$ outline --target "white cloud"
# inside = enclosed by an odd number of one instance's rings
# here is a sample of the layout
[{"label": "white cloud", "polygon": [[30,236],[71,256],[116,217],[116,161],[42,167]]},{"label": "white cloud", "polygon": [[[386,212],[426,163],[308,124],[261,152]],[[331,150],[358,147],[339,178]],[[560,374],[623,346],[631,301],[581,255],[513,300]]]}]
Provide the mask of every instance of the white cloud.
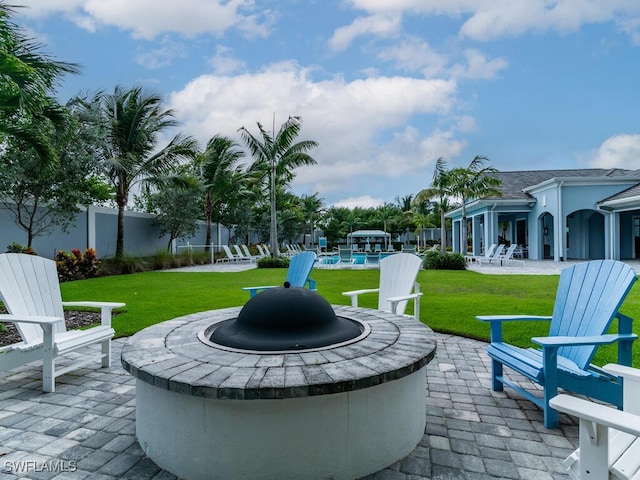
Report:
[{"label": "white cloud", "polygon": [[592,168],[615,168],[640,169],[640,135],[622,134],[606,139],[599,148],[591,154],[589,163]]},{"label": "white cloud", "polygon": [[355,38],[364,35],[373,35],[387,37],[398,33],[400,28],[400,16],[396,15],[373,15],[368,17],[360,17],[355,19],[349,26],[337,28],[333,35],[329,41],[329,46],[335,50],[345,50]]},{"label": "white cloud", "polygon": [[413,123],[449,114],[456,91],[455,82],[397,77],[379,77],[348,82],[341,78],[313,82],[308,71],[290,62],[273,65],[258,73],[233,76],[203,75],[193,80],[182,90],[171,94],[170,106],[181,120],[183,129],[193,134],[203,143],[216,133],[230,136],[240,142],[238,128],[244,126],[253,133],[257,133],[256,121],[260,121],[267,129],[271,130],[274,113],[276,130],[289,115],[300,115],[303,121],[300,139],[311,139],[319,142],[319,147],[312,152],[319,165],[298,169],[295,185],[309,193],[331,194],[335,196],[346,191],[361,190],[363,185],[354,185],[353,181],[364,174],[393,179],[427,167],[441,156],[452,157],[464,147],[464,142],[457,139],[453,128],[450,132],[424,130]]},{"label": "white cloud", "polygon": [[357,207],[364,208],[374,208],[379,206],[384,205],[385,202],[381,199],[372,197],[368,195],[362,195],[364,196],[353,197],[349,197],[338,201],[333,204],[333,206],[338,207],[342,207],[352,209]]},{"label": "white cloud", "polygon": [[171,64],[175,58],[184,58],[186,55],[186,48],[183,43],[176,42],[167,37],[165,37],[161,42],[161,46],[150,51],[139,53],[135,56],[135,61],[139,64],[150,69],[157,69]]},{"label": "white cloud", "polygon": [[452,18],[466,18],[460,30],[461,36],[481,41],[511,36],[516,36],[529,32],[542,32],[551,30],[563,33],[576,31],[584,25],[614,21],[620,21],[621,30],[634,36],[638,34],[637,27],[629,30],[628,17],[633,17],[631,23],[635,23],[640,15],[640,3],[636,0],[447,0],[434,0],[427,2],[423,0],[351,0],[350,4],[356,9],[364,11],[372,15],[410,15],[414,14],[433,15],[446,15]]},{"label": "white cloud", "polygon": [[422,71],[426,77],[433,77],[442,73],[449,62],[448,58],[432,49],[428,43],[417,37],[409,37],[400,43],[392,47],[383,49],[378,55],[381,59],[395,62],[396,68],[409,72],[415,72]]},{"label": "white cloud", "polygon": [[475,79],[494,79],[500,71],[508,67],[508,62],[503,58],[488,59],[482,52],[474,49],[467,49],[464,53],[466,60],[466,65],[460,76]]},{"label": "white cloud", "polygon": [[257,15],[253,0],[134,0],[55,0],[15,0],[12,4],[29,6],[21,10],[22,14],[33,17],[44,17],[56,13],[63,13],[80,27],[93,32],[99,25],[109,25],[131,32],[135,38],[152,39],[163,33],[174,32],[190,37],[204,33],[220,35],[230,28],[236,27],[248,36],[263,36],[267,34],[272,15],[270,11],[265,9]]},{"label": "white cloud", "polygon": [[214,73],[217,75],[228,75],[238,71],[245,67],[245,63],[244,62],[234,57],[232,48],[218,45],[216,49],[216,54],[209,60],[209,64],[214,68]]}]

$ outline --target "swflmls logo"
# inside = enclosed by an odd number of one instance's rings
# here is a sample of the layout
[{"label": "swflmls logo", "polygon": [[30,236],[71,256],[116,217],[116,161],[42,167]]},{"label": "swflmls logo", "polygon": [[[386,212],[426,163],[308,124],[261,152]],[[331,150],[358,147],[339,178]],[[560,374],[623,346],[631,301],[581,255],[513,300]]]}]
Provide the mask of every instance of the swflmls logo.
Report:
[{"label": "swflmls logo", "polygon": [[5,473],[22,473],[45,472],[59,473],[74,472],[77,470],[77,463],[74,461],[37,461],[26,460],[22,461],[5,461],[3,471]]}]

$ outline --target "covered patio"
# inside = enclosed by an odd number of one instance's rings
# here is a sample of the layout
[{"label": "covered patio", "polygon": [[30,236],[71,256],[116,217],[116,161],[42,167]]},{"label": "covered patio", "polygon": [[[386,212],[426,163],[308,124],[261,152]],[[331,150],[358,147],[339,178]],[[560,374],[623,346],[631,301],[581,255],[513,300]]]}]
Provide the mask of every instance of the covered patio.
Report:
[{"label": "covered patio", "polygon": [[377,244],[382,244],[385,251],[391,241],[391,234],[381,230],[358,230],[347,234],[347,244],[351,245],[363,243],[366,245]]}]

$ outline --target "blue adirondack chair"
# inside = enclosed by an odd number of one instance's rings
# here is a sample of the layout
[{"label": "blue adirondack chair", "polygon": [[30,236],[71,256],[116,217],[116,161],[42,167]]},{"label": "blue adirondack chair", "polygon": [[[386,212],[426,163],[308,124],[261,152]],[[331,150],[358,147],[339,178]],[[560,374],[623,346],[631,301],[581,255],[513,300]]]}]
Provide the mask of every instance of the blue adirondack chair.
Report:
[{"label": "blue adirondack chair", "polygon": [[[290,260],[287,274],[285,282],[289,282],[290,286],[297,287],[304,287],[308,284],[310,290],[316,290],[316,282],[309,278],[312,269],[317,259],[317,257],[315,253],[311,251],[307,251],[294,255]],[[254,296],[260,291],[276,287],[274,286],[258,286],[256,287],[244,287],[242,290],[249,291],[250,297]]]},{"label": "blue adirondack chair", "polygon": [[[545,428],[555,428],[558,423],[558,412],[549,406],[550,399],[557,395],[558,388],[581,394],[622,407],[622,378],[608,373],[590,363],[598,346],[618,342],[618,364],[631,365],[632,342],[638,337],[632,331],[632,319],[617,312],[636,280],[636,274],[630,266],[614,260],[596,260],[577,264],[562,270],[557,291],[552,317],[516,315],[477,316],[479,320],[489,322],[491,326],[491,342],[486,351],[492,360],[492,390],[501,391],[506,384],[543,409]],[[502,342],[502,324],[506,321],[546,320],[550,321],[549,335],[545,337],[533,337],[532,342],[542,348],[521,348]],[[543,386],[543,397],[539,398],[505,377],[503,373],[504,365]],[[606,334],[614,318],[618,318],[618,334]]]}]

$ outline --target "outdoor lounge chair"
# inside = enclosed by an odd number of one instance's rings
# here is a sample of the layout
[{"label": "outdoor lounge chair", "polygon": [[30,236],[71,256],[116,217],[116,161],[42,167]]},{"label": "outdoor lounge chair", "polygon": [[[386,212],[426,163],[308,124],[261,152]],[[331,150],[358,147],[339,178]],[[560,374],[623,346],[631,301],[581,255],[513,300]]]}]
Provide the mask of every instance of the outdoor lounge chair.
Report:
[{"label": "outdoor lounge chair", "polygon": [[[623,408],[622,379],[590,364],[598,345],[618,343],[618,363],[629,366],[631,362],[632,343],[637,337],[632,331],[632,320],[618,311],[637,278],[633,269],[624,263],[612,260],[597,260],[577,264],[562,270],[559,282],[552,316],[507,315],[477,316],[478,320],[490,323],[491,342],[486,351],[492,362],[492,390],[501,391],[506,384],[537,405],[544,411],[544,427],[553,428],[558,425],[558,412],[550,406],[549,400],[556,396],[559,388],[585,395]],[[532,342],[542,348],[521,348],[503,342],[502,326],[505,321],[550,321],[549,336],[532,338]],[[541,399],[505,377],[502,369],[506,366],[543,387],[543,395]],[[619,334],[606,334],[612,322],[617,317]]]},{"label": "outdoor lounge chair", "polygon": [[477,256],[471,255],[465,255],[465,259],[470,262],[475,261],[479,261],[483,259],[487,260],[493,256],[496,248],[498,244],[491,244],[488,249],[484,252],[484,255]]},{"label": "outdoor lounge chair", "polygon": [[[55,381],[57,377],[100,360],[102,367],[109,367],[111,363],[111,339],[115,333],[111,325],[111,313],[114,308],[124,307],[125,303],[101,302],[62,302],[56,265],[55,261],[32,255],[9,253],[0,255],[0,296],[9,314],[0,314],[0,322],[13,322],[24,341],[0,348],[0,371],[12,369],[25,364],[40,360],[43,364],[43,392],[51,392],[55,391]],[[101,325],[83,330],[66,331],[63,306],[95,307],[101,309]],[[56,359],[64,356],[72,359],[71,363],[56,370]],[[102,349],[98,352],[89,347],[99,343]]]},{"label": "outdoor lounge chair", "polygon": [[605,372],[623,378],[623,411],[619,411],[607,406],[588,401],[584,399],[562,394],[550,400],[551,407],[579,418],[579,449],[573,452],[564,462],[571,478],[584,480],[635,479],[640,478],[640,402],[640,370],[615,364],[609,364],[602,367]]},{"label": "outdoor lounge chair", "polygon": [[[293,256],[290,261],[285,282],[289,282],[290,286],[297,287],[304,287],[308,285],[308,289],[316,291],[316,282],[309,278],[311,272],[314,265],[317,260],[316,254],[310,251],[306,251]],[[275,288],[275,286],[259,286],[255,287],[244,287],[243,290],[248,291],[251,297],[255,296],[260,291],[268,289]]]},{"label": "outdoor lounge chair", "polygon": [[225,245],[221,245],[224,255],[216,260],[216,263],[225,262],[234,262],[239,260],[239,258],[231,252],[229,246]]},{"label": "outdoor lounge chair", "polygon": [[342,246],[342,245],[338,247],[338,264],[342,263],[346,263],[351,264],[353,263],[352,253],[350,248],[347,246]]},{"label": "outdoor lounge chair", "polygon": [[378,265],[380,260],[380,253],[376,252],[367,252],[366,254],[365,263],[369,265]]},{"label": "outdoor lounge chair", "polygon": [[505,247],[504,244],[499,244],[495,249],[492,255],[488,256],[481,257],[477,257],[476,260],[479,265],[481,265],[486,262],[486,263],[490,263],[500,256],[504,255],[504,251]]},{"label": "outdoor lounge chair", "polygon": [[[255,262],[256,258],[249,253],[247,249],[246,254],[245,252],[241,247],[237,245],[233,245],[233,247],[236,253],[236,257],[237,257],[239,261],[244,261]],[[242,246],[246,248],[245,244]]]},{"label": "outdoor lounge chair", "polygon": [[351,305],[357,307],[359,294],[378,293],[378,310],[404,315],[408,300],[414,300],[414,310],[413,317],[419,321],[420,315],[420,299],[422,295],[419,284],[415,281],[422,264],[422,260],[416,254],[401,253],[392,255],[380,260],[380,281],[379,288],[367,289],[344,292],[342,294],[351,298]]}]

